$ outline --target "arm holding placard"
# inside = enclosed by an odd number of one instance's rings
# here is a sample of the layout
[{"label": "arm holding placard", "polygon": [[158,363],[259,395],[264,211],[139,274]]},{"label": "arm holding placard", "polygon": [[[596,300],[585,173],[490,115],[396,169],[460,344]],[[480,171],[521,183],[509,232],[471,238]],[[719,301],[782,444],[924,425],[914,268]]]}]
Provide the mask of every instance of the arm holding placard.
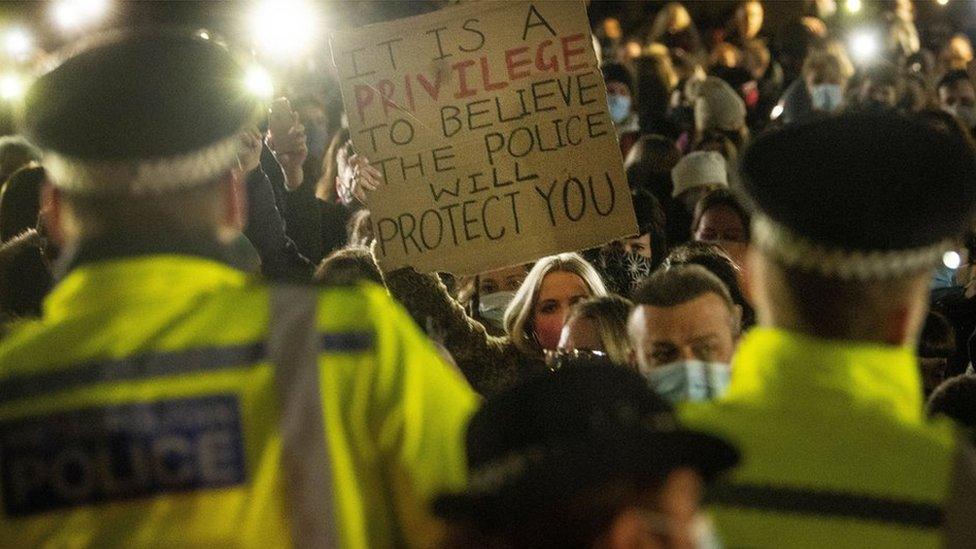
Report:
[{"label": "arm holding placard", "polygon": [[442,338],[441,342],[450,353],[469,382],[476,391],[485,396],[494,394],[517,383],[529,375],[544,370],[543,361],[524,354],[517,349],[508,336],[496,337],[489,335],[482,324],[469,316],[463,307],[451,297],[445,285],[434,274],[422,274],[409,267],[386,273],[388,286],[393,296],[404,305],[414,319],[424,326],[429,318],[435,323]]},{"label": "arm holding placard", "polygon": [[[517,349],[508,336],[500,337],[490,336],[482,324],[469,316],[463,306],[450,295],[447,288],[435,274],[420,274],[410,267],[384,273],[392,295],[405,306],[415,320],[422,326],[432,324],[437,328],[442,344],[450,353],[473,388],[482,395],[490,395],[515,384],[526,376],[545,369],[542,359],[530,357]],[[348,191],[365,205],[368,201],[368,195],[383,186],[382,174],[362,155],[352,155],[349,162],[355,172],[349,183],[353,187]]]}]

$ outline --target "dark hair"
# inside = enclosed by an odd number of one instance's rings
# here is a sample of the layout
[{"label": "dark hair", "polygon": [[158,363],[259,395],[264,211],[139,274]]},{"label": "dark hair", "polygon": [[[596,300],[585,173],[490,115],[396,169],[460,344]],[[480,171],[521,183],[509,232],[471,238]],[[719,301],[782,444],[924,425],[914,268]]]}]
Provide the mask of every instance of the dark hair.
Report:
[{"label": "dark hair", "polygon": [[662,263],[668,254],[668,246],[666,230],[666,217],[663,209],[657,198],[649,192],[640,190],[632,192],[632,200],[638,225],[639,236],[650,234],[651,256],[651,268],[654,269]]},{"label": "dark hair", "polygon": [[900,90],[904,82],[902,75],[897,66],[890,62],[886,61],[880,61],[865,70],[863,78],[861,82],[869,81],[875,84],[887,85],[898,88]]},{"label": "dark hair", "polygon": [[701,222],[702,217],[706,211],[714,207],[723,206],[730,208],[738,215],[742,222],[747,243],[750,239],[750,216],[745,207],[734,192],[729,189],[721,188],[712,191],[700,199],[696,205],[691,230],[693,234],[698,228]]},{"label": "dark hair", "polygon": [[605,82],[621,82],[627,86],[632,96],[636,96],[635,83],[635,78],[631,69],[624,65],[619,63],[604,63],[601,68]]},{"label": "dark hair", "polygon": [[962,81],[969,82],[972,86],[972,82],[966,70],[952,70],[945,73],[939,80],[936,86],[936,91],[944,87],[948,87],[958,82]]},{"label": "dark hair", "polygon": [[725,251],[717,244],[705,242],[691,241],[673,249],[663,264],[663,269],[670,269],[686,265],[700,265],[716,276],[725,284],[733,301],[742,308],[742,327],[747,328],[755,324],[755,312],[745,298],[740,286],[738,276],[739,268]]},{"label": "dark hair", "polygon": [[671,171],[682,158],[681,151],[673,140],[662,135],[648,134],[640,137],[632,147],[627,160],[626,171],[628,183],[633,191],[642,190],[652,193],[661,203],[670,198],[673,190]]},{"label": "dark hair", "polygon": [[353,285],[363,281],[370,281],[385,287],[385,280],[369,248],[362,246],[350,246],[333,251],[319,264],[314,275],[315,281],[328,286],[336,286]]},{"label": "dark hair", "polygon": [[969,428],[976,428],[976,375],[961,375],[949,379],[937,387],[933,392],[927,404],[927,413],[929,417],[944,415]]},{"label": "dark hair", "polygon": [[727,305],[730,311],[734,310],[735,304],[731,297],[728,287],[715,275],[702,266],[688,264],[657,271],[638,285],[633,294],[633,300],[636,305],[647,305],[657,307],[674,307],[695,299],[708,293],[713,293],[720,297]]},{"label": "dark hair", "polygon": [[21,168],[12,174],[0,191],[0,241],[5,242],[26,230],[36,226],[40,207],[40,196],[41,188],[46,178],[44,169],[35,165]]},{"label": "dark hair", "polygon": [[943,314],[935,311],[930,311],[927,316],[921,334],[917,350],[920,358],[948,358],[954,355],[956,351],[956,338],[954,328]]}]

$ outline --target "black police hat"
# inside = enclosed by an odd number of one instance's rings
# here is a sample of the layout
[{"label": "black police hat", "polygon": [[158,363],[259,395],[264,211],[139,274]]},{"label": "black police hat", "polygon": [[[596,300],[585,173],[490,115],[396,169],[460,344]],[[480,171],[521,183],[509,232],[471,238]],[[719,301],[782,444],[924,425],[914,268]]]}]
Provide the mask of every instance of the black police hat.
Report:
[{"label": "black police hat", "polygon": [[23,117],[23,132],[45,152],[44,163],[56,185],[76,192],[158,192],[191,186],[211,179],[234,164],[239,146],[239,130],[256,120],[259,99],[245,87],[246,71],[225,48],[188,30],[131,31],[100,36],[77,48],[65,61],[33,83],[26,96]]},{"label": "black police hat", "polygon": [[741,164],[743,187],[757,211],[753,223],[753,243],[784,265],[836,278],[864,280],[893,277],[933,267],[971,218],[976,204],[976,160],[970,140],[959,131],[945,131],[901,115],[853,113],[793,126],[762,136],[746,151]]},{"label": "black police hat", "polygon": [[467,491],[439,496],[434,502],[434,512],[443,518],[479,524],[486,528],[502,528],[547,505],[616,478],[638,482],[659,480],[676,467],[691,466],[708,480],[738,463],[738,451],[720,438],[680,428],[670,404],[658,397],[638,373],[614,366],[568,365],[550,375],[541,376],[491,398],[472,418],[467,435],[468,465],[472,473]]}]

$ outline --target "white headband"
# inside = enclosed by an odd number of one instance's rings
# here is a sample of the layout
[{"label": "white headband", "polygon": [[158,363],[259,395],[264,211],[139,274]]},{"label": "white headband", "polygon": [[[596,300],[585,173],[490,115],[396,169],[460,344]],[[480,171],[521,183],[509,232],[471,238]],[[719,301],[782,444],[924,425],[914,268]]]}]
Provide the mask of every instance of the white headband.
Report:
[{"label": "white headband", "polygon": [[189,188],[208,181],[234,165],[240,145],[240,136],[236,133],[200,150],[176,156],[142,160],[94,161],[70,157],[51,151],[44,151],[43,164],[52,182],[56,187],[69,191],[88,193],[152,194]]},{"label": "white headband", "polygon": [[817,273],[828,277],[849,280],[866,280],[890,278],[933,267],[940,259],[945,251],[951,248],[952,240],[945,240],[929,246],[900,250],[875,250],[867,251],[832,248],[812,241],[759,213],[752,220],[752,242],[764,252],[772,256],[786,266]]}]

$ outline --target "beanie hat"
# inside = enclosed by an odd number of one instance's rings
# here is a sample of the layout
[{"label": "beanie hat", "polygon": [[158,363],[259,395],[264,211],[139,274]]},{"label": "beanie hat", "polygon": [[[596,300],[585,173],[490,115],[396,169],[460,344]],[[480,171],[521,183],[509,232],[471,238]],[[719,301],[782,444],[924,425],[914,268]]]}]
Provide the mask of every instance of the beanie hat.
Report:
[{"label": "beanie hat", "polygon": [[697,86],[697,96],[694,101],[694,116],[696,130],[716,129],[726,131],[737,131],[745,126],[746,108],[742,99],[729,84],[717,77],[709,76]]},{"label": "beanie hat", "polygon": [[697,187],[715,185],[728,186],[726,163],[722,155],[713,151],[697,151],[688,154],[674,167],[671,173],[674,185],[672,196],[676,197],[688,190]]}]

